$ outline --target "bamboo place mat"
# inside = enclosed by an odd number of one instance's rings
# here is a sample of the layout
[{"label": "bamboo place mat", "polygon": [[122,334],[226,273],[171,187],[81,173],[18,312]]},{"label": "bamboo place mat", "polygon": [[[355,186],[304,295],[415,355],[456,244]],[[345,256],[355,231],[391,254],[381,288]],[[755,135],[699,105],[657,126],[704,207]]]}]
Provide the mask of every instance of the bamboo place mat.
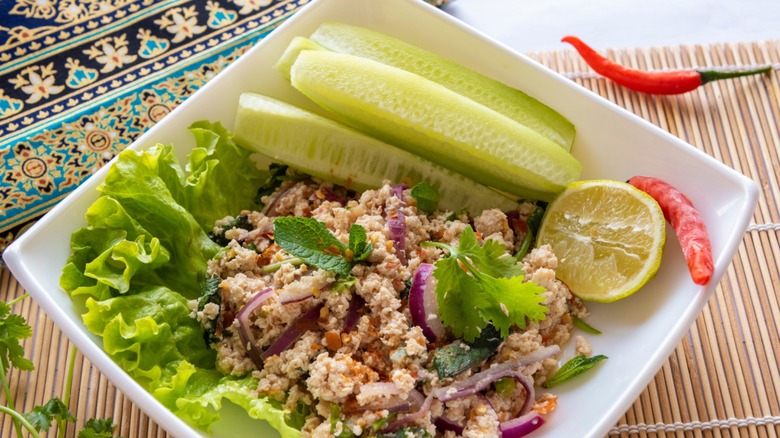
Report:
[{"label": "bamboo place mat", "polygon": [[[713,83],[687,94],[673,97],[653,97],[628,91],[594,75],[572,50],[532,54],[533,58],[700,149],[756,181],[761,189],[761,196],[751,224],[734,259],[712,299],[647,388],[612,429],[608,436],[751,437],[777,437],[780,433],[780,373],[777,366],[780,353],[780,288],[778,232],[780,228],[780,186],[778,182],[780,131],[780,83],[777,76],[780,63],[780,40],[755,43],[607,51],[610,57],[627,65],[644,69],[664,69],[706,66],[744,66],[770,64],[776,66],[769,75]],[[35,334],[24,343],[27,355],[37,366],[37,372],[12,372],[10,380],[19,410],[27,411],[53,396],[62,396],[65,369],[73,351],[71,344],[29,298],[13,306],[13,311],[26,317]],[[119,426],[115,433],[127,437],[166,437],[166,433],[146,416],[77,352],[72,390],[73,412],[80,422],[68,427],[68,437],[89,417],[112,417]],[[0,276],[0,299],[8,301],[24,293],[7,269]],[[0,437],[12,437],[9,417],[0,417]]]}]

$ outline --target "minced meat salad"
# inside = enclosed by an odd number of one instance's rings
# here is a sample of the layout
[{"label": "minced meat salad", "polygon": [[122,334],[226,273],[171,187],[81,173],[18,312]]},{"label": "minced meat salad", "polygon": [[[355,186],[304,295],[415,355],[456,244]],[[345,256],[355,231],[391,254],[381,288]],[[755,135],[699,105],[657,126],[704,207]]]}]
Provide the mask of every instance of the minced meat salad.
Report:
[{"label": "minced meat salad", "polygon": [[[587,310],[554,275],[558,261],[549,247],[532,248],[519,262],[511,258],[524,244],[527,220],[537,207],[532,203],[518,204],[518,211],[487,210],[475,217],[443,211],[423,212],[405,185],[390,185],[357,194],[331,184],[293,175],[262,200],[266,206],[262,212],[246,212],[216,222],[213,237],[226,247],[209,265],[212,293],[190,304],[196,317],[208,331],[210,345],[218,352],[218,370],[234,376],[254,375],[258,379],[257,396],[273,399],[290,412],[289,422],[300,428],[303,436],[321,437],[382,436],[404,437],[445,436],[485,437],[516,436],[539,414],[555,409],[556,397],[534,391],[557,370],[559,346],[571,338],[574,318],[585,318]],[[524,317],[520,324],[504,321],[500,315],[510,316],[509,301],[497,302],[498,314],[475,326],[459,320],[484,313],[471,301],[436,288],[446,275],[465,275],[458,284],[483,283],[487,289],[487,276],[498,264],[515,273],[525,273],[522,281],[534,283],[543,315]],[[454,251],[471,254],[463,248],[468,238],[471,249],[501,257],[480,268],[478,257],[452,259]],[[577,335],[577,354],[590,355],[589,342]],[[440,307],[445,305],[472,307],[448,310]],[[450,257],[452,264],[436,264]]]}]

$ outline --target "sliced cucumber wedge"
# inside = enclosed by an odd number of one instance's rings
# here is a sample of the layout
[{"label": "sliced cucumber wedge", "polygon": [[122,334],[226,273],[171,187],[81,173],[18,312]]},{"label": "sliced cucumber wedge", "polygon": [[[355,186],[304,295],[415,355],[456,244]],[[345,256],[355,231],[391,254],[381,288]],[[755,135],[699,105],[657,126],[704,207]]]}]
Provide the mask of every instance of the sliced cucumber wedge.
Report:
[{"label": "sliced cucumber wedge", "polygon": [[292,65],[300,52],[304,50],[329,50],[305,37],[295,36],[291,41],[285,51],[277,62],[274,67],[288,80],[290,80],[290,72]]},{"label": "sliced cucumber wedge", "polygon": [[325,22],[309,37],[312,42],[332,51],[364,57],[414,73],[433,81],[488,107],[542,134],[570,151],[575,135],[575,126],[559,113],[527,94],[436,54],[388,35],[360,27],[334,22]]},{"label": "sliced cucumber wedge", "polygon": [[582,166],[572,155],[544,136],[490,109],[421,76],[365,58],[325,51],[305,50],[298,55],[291,69],[291,84],[312,100],[370,135],[403,148],[483,184],[522,198],[551,201],[566,185],[579,177]]},{"label": "sliced cucumber wedge", "polygon": [[283,163],[319,178],[357,190],[364,190],[380,187],[386,179],[396,182],[409,181],[413,184],[424,181],[437,189],[441,195],[439,209],[454,211],[465,210],[476,215],[487,209],[496,208],[507,211],[517,208],[517,203],[491,189],[403,150],[368,136],[354,129],[284,102],[262,95],[251,93],[245,93],[240,96],[235,125],[233,131],[236,143],[268,156],[274,161]]}]

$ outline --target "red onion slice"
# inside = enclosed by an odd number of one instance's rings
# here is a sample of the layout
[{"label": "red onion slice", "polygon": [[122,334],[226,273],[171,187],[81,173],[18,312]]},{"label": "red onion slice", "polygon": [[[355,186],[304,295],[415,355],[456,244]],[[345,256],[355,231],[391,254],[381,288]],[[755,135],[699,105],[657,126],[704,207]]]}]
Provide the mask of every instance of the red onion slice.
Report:
[{"label": "red onion slice", "polygon": [[[518,371],[519,367],[535,363],[557,354],[560,350],[559,346],[553,345],[541,349],[512,361],[508,361],[471,376],[467,379],[450,386],[436,389],[426,398],[422,406],[415,412],[398,419],[386,426],[385,430],[392,431],[405,424],[421,419],[429,412],[434,397],[444,402],[468,396],[485,389],[494,381],[504,377],[513,377],[522,384],[526,391],[526,397],[521,412],[521,416],[527,413],[534,402],[535,395],[532,380]],[[511,419],[508,423],[509,434],[516,429],[520,431],[524,430],[522,426],[528,423],[528,428],[533,427],[528,433],[541,425],[536,419],[524,421],[518,421],[516,425]],[[506,438],[514,438],[516,435],[506,435]]]},{"label": "red onion slice", "polygon": [[287,193],[292,187],[296,185],[295,183],[289,183],[284,187],[283,187],[270,203],[262,210],[262,213],[269,217],[277,216],[274,210],[278,203]]},{"label": "red onion slice", "polygon": [[530,411],[530,412],[508,421],[503,422],[499,425],[499,429],[501,438],[518,438],[526,436],[540,427],[544,424],[544,420],[536,411]]},{"label": "red onion slice", "polygon": [[319,303],[303,314],[290,324],[285,330],[260,356],[262,360],[281,353],[289,348],[304,334],[308,331],[317,328],[320,311],[323,307],[323,303]]},{"label": "red onion slice", "polygon": [[251,297],[237,313],[236,318],[239,322],[238,329],[238,334],[240,339],[250,358],[258,368],[262,368],[263,361],[261,357],[262,351],[258,345],[251,329],[251,322],[249,319],[253,311],[263,304],[268,299],[274,295],[273,288],[267,288]]},{"label": "red onion slice", "polygon": [[435,279],[432,274],[434,270],[434,265],[425,263],[419,265],[414,275],[409,295],[409,307],[412,318],[414,324],[422,328],[423,333],[428,341],[432,342],[436,342],[444,338],[446,334],[446,330],[438,314],[438,303],[435,291],[436,283]]},{"label": "red onion slice", "polygon": [[405,238],[406,225],[405,222],[405,216],[401,208],[406,205],[404,199],[403,192],[407,187],[404,185],[396,185],[391,188],[394,195],[401,200],[399,208],[395,209],[387,209],[386,213],[387,217],[387,223],[391,238],[394,243],[395,253],[400,262],[403,266],[407,265]]},{"label": "red onion slice", "polygon": [[408,423],[413,422],[422,418],[428,413],[431,407],[434,397],[432,393],[425,400],[422,406],[415,412],[402,417],[387,425],[383,430],[391,431],[395,430],[403,425]]},{"label": "red onion slice", "polygon": [[458,436],[462,435],[465,428],[464,426],[456,422],[445,417],[436,417],[433,421],[437,431],[450,431],[455,432]]},{"label": "red onion slice", "polygon": [[343,333],[349,333],[354,329],[365,310],[365,300],[360,296],[356,294],[353,294],[350,300],[349,306],[342,330]]}]

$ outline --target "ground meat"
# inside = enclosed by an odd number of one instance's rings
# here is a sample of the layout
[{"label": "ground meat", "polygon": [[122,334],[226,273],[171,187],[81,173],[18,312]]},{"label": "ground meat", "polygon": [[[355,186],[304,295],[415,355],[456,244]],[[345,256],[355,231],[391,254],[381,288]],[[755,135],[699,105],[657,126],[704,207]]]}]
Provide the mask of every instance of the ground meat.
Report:
[{"label": "ground meat", "polygon": [[311,367],[310,375],[306,380],[306,385],[314,397],[325,401],[340,403],[344,402],[348,396],[356,392],[360,385],[376,381],[379,377],[375,371],[350,357],[342,354],[337,354],[331,358],[327,353],[321,353],[315,360]]},{"label": "ground meat", "polygon": [[[546,318],[521,330],[513,330],[490,359],[452,378],[440,379],[433,365],[435,347],[412,322],[407,295],[410,280],[420,263],[434,263],[449,253],[441,248],[421,245],[429,240],[457,246],[462,232],[472,225],[479,241],[494,240],[503,246],[509,256],[521,244],[523,235],[515,230],[516,221],[528,218],[537,206],[526,202],[509,215],[493,208],[471,218],[465,214],[441,211],[428,214],[419,211],[408,187],[399,198],[389,181],[379,189],[356,194],[313,179],[288,180],[271,195],[263,198],[267,206],[263,212],[243,212],[254,229],[224,229],[234,221],[231,216],[217,222],[213,230],[230,242],[208,266],[209,275],[219,277],[221,304],[208,304],[198,312],[196,299],[189,303],[193,316],[206,328],[218,320],[225,325],[213,347],[217,352],[217,368],[223,373],[238,376],[252,375],[257,381],[258,394],[279,401],[288,411],[307,405],[311,411],[300,434],[305,437],[330,437],[348,433],[365,437],[390,414],[381,404],[407,402],[413,411],[433,389],[458,382],[493,365],[522,357],[552,344],[562,344],[571,337],[573,316],[587,317],[587,309],[555,276],[558,260],[549,246],[532,249],[522,261],[526,279],[544,287],[544,304],[549,308]],[[356,264],[346,277],[300,262],[274,242],[273,220],[286,214],[319,220],[343,245],[349,245],[350,229],[355,224],[364,228],[371,250],[364,262]],[[499,394],[492,390],[443,403],[434,398],[429,411],[413,424],[436,436],[455,436],[450,432],[438,433],[431,419],[442,416],[464,426],[464,437],[498,437],[498,423],[516,417],[526,398],[522,385],[516,385],[513,394]],[[273,293],[247,317],[255,348],[266,349],[294,324],[304,324],[306,330],[288,349],[257,364],[250,359],[238,333],[237,313],[254,296],[267,290]],[[560,365],[555,357],[522,367],[521,372],[541,385]],[[405,217],[404,248],[398,248],[388,228],[388,217]],[[591,349],[587,339],[576,337],[576,352],[591,355]],[[361,393],[360,388],[369,383],[393,390],[386,394],[368,391]],[[320,313],[315,320],[302,321],[302,315],[317,305]],[[347,317],[356,317],[352,327],[344,327]],[[365,303],[360,309],[351,306],[359,300]]]}]

